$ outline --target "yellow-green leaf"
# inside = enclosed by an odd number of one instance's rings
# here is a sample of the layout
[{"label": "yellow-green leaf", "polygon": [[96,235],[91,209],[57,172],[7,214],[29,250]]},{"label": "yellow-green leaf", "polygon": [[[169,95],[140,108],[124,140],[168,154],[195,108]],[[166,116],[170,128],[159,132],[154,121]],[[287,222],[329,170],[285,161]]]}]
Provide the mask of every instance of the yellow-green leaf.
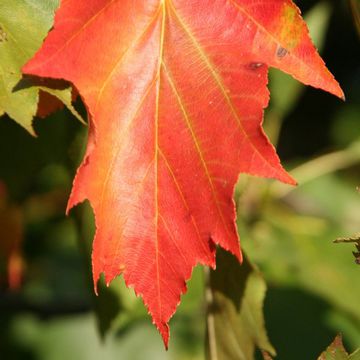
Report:
[{"label": "yellow-green leaf", "polygon": [[274,355],[275,351],[268,339],[265,327],[263,312],[263,305],[266,289],[266,284],[256,267],[245,257],[241,266],[236,258],[223,250],[219,250],[217,254],[217,271],[211,271],[206,295],[208,304],[207,323],[207,359],[212,360],[253,360],[256,346]]}]

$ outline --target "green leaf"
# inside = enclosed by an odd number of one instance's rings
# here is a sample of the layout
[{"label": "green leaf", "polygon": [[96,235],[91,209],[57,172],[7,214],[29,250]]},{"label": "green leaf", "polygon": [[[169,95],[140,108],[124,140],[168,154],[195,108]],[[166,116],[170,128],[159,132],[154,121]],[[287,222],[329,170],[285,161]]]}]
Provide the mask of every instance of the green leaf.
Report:
[{"label": "green leaf", "polygon": [[46,92],[60,100],[68,109],[72,114],[78,120],[85,125],[86,125],[86,123],[82,117],[79,114],[74,107],[72,103],[72,92],[71,87],[70,87],[63,89],[54,89],[43,86],[39,86],[38,89]]},{"label": "green leaf", "polygon": [[274,355],[275,351],[268,339],[265,328],[263,313],[263,305],[266,289],[266,285],[261,275],[255,266],[254,267],[245,256],[242,266],[231,254],[219,249],[217,255],[217,271],[211,271],[209,279],[210,282],[206,291],[206,297],[208,305],[207,322],[207,358],[211,360],[232,360],[253,360],[256,346]]},{"label": "green leaf", "polygon": [[[360,286],[358,279],[359,270],[348,247],[332,243],[336,238],[347,233],[352,234],[358,229],[358,214],[360,210],[359,200],[354,188],[343,182],[333,175],[325,175],[300,186],[286,197],[287,206],[274,201],[263,207],[261,216],[261,220],[251,225],[250,234],[244,238],[243,246],[254,261],[259,265],[266,275],[267,280],[278,284],[296,286],[303,288],[323,298],[349,314],[358,322],[360,321],[360,309],[358,305],[359,300]],[[239,222],[239,226],[244,234],[243,225]]]},{"label": "green leaf", "polygon": [[359,349],[352,354],[350,355],[348,354],[343,345],[342,339],[341,335],[338,335],[330,346],[322,353],[318,359],[319,360],[359,360],[360,358],[360,349]]},{"label": "green leaf", "polygon": [[[358,280],[359,267],[355,262],[351,251],[355,250],[351,244],[346,245],[334,244],[333,240],[340,236],[353,235],[359,228],[358,215],[360,211],[359,197],[355,190],[356,186],[346,179],[333,174],[320,176],[308,182],[299,180],[301,185],[288,194],[281,202],[269,197],[267,202],[249,197],[250,191],[238,189],[238,196],[241,202],[242,218],[238,217],[238,226],[243,238],[242,245],[252,260],[258,264],[268,283],[277,288],[296,290],[312,296],[323,302],[322,316],[317,316],[318,324],[334,333],[342,332],[348,344],[354,348],[359,345],[360,333],[360,311],[359,302],[360,284]],[[289,333],[286,341],[278,340],[282,338],[281,327],[288,322],[280,318],[271,330],[274,341],[279,353],[286,352],[285,358],[291,358],[287,344],[298,341],[294,333]],[[299,350],[295,358],[308,359],[315,358],[324,347],[324,333],[316,333],[320,348],[311,349],[311,339],[302,349],[312,356],[299,356]],[[277,306],[269,293],[268,310],[270,314]],[[301,311],[308,316],[312,315],[311,305],[304,305]],[[318,163],[312,175],[324,171]],[[288,297],[283,293],[282,302]],[[262,185],[258,181],[257,188]]]},{"label": "green leaf", "polygon": [[41,45],[53,23],[54,13],[59,4],[59,0],[44,0],[40,1],[36,0],[1,0],[0,5],[0,116],[6,113],[29,132],[34,135],[34,131],[32,125],[33,118],[36,114],[37,110],[40,89],[47,92],[61,100],[79,120],[79,116],[71,104],[71,88],[69,87],[60,90],[29,83],[26,87],[16,88],[22,77],[21,68],[35,53]]}]

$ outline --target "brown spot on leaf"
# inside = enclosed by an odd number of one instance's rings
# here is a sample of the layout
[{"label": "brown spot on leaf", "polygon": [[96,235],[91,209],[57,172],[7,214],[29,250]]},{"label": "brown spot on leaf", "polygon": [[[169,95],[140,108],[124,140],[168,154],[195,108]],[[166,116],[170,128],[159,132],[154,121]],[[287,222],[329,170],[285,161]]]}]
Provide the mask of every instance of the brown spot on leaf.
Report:
[{"label": "brown spot on leaf", "polygon": [[258,62],[253,62],[248,65],[251,70],[256,70],[262,67],[263,65],[264,67],[264,63]]},{"label": "brown spot on leaf", "polygon": [[286,56],[288,52],[286,49],[280,46],[277,50],[276,54],[279,59],[280,57],[280,59]]}]

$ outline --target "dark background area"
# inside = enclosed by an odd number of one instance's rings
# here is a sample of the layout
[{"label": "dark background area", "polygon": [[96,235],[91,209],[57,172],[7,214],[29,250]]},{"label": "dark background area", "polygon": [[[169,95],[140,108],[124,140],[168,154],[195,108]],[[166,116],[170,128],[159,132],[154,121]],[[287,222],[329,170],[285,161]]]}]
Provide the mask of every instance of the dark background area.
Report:
[{"label": "dark background area", "polygon": [[[11,215],[9,222],[24,235],[16,250],[21,256],[22,280],[19,288],[10,291],[6,272],[8,245],[4,243],[0,260],[0,359],[10,360],[97,359],[202,359],[205,329],[202,270],[197,269],[175,317],[172,321],[172,337],[169,353],[163,350],[162,343],[139,299],[126,289],[121,280],[115,282],[96,299],[93,294],[89,264],[93,224],[91,210],[85,204],[65,218],[64,212],[74,173],[80,161],[87,130],[65,109],[43,119],[35,119],[34,126],[38,137],[34,138],[5,115],[0,118],[0,181],[4,185],[8,210],[21,215]],[[355,189],[359,184],[360,158],[319,177],[315,166],[313,178],[285,197],[270,196],[263,207],[253,212],[253,199],[248,194],[239,199],[239,227],[245,249],[262,271],[269,287],[265,303],[265,314],[269,336],[281,360],[314,359],[331,343],[337,333],[343,333],[345,344],[350,351],[360,346],[359,268],[354,263],[351,245],[331,243],[338,236],[349,236],[360,230],[360,196]],[[331,1],[332,10],[321,55],[345,92],[346,103],[317,89],[306,88],[295,104],[281,120],[277,150],[287,169],[336,151],[348,149],[349,144],[360,144],[360,42],[346,1]],[[254,198],[262,204],[264,192],[273,190],[273,184],[266,180],[255,180],[261,182]],[[305,14],[320,1],[295,1]],[[265,125],[276,105],[272,101],[265,117]],[[97,329],[109,333],[102,342],[98,335]],[[11,229],[4,233],[10,238]]]}]

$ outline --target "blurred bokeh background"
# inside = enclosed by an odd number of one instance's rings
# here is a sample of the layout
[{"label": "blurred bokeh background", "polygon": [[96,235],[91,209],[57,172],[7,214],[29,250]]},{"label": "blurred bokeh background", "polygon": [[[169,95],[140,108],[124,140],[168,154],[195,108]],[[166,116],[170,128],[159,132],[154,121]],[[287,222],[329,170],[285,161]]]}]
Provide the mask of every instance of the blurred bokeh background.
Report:
[{"label": "blurred bokeh background", "polygon": [[[360,266],[356,265],[352,251],[356,249],[353,244],[333,244],[335,238],[352,236],[360,232],[360,194],[356,189],[360,182],[360,42],[348,1],[326,1],[305,0],[296,2],[305,14],[313,38],[329,68],[340,83],[346,95],[345,103],[323,92],[303,86],[275,70],[270,72],[271,103],[265,114],[265,129],[277,148],[285,167],[300,183],[296,189],[272,181],[241,176],[235,194],[238,210],[238,225],[243,247],[251,260],[260,268],[268,286],[264,310],[269,338],[276,349],[280,360],[316,359],[339,332],[343,334],[345,344],[350,352],[360,346]],[[161,339],[141,303],[119,278],[108,289],[102,285],[99,298],[93,295],[90,264],[91,241],[94,229],[92,212],[88,204],[81,205],[66,218],[64,213],[74,174],[83,152],[87,129],[76,120],[68,110],[63,109],[43,119],[36,118],[34,125],[38,137],[32,137],[4,114],[0,119],[0,360],[121,359],[204,359],[205,328],[204,279],[202,268],[196,268],[189,284],[189,289],[171,322],[172,332],[169,351],[165,353]],[[81,104],[77,103],[79,111],[83,111]]]}]

